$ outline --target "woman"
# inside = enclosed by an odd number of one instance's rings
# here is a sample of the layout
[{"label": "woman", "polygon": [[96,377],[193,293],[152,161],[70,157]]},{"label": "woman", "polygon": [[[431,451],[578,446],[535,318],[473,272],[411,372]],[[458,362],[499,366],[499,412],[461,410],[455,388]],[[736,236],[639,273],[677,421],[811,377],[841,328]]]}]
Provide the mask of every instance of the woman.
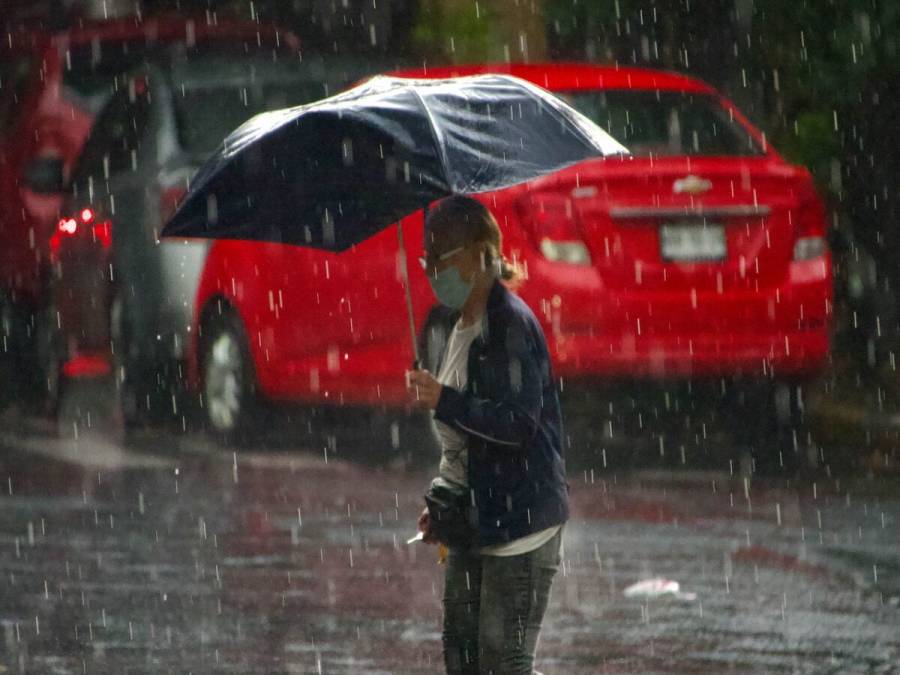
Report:
[{"label": "woman", "polygon": [[[425,224],[425,255],[422,261],[436,297],[443,304],[459,312],[435,376],[423,370],[408,372],[411,400],[414,406],[432,410],[442,449],[438,482],[469,495],[478,517],[474,546],[467,549],[450,548],[447,560],[444,594],[443,654],[447,673],[531,673],[540,627],[547,606],[551,584],[561,559],[562,527],[568,517],[568,498],[561,438],[561,412],[545,339],[533,312],[500,281],[514,278],[514,271],[502,255],[501,232],[489,209],[470,197],[454,196],[441,201],[429,214]],[[436,543],[426,507],[418,522],[426,542]]]}]

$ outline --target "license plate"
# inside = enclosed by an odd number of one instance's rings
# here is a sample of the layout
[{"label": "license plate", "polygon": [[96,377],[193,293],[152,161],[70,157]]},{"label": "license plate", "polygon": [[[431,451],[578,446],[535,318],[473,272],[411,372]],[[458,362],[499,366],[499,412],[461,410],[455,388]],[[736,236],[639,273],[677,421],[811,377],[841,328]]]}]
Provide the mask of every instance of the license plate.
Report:
[{"label": "license plate", "polygon": [[721,224],[663,224],[660,229],[661,258],[665,261],[683,262],[716,261],[723,260],[726,256],[726,244],[724,228]]}]

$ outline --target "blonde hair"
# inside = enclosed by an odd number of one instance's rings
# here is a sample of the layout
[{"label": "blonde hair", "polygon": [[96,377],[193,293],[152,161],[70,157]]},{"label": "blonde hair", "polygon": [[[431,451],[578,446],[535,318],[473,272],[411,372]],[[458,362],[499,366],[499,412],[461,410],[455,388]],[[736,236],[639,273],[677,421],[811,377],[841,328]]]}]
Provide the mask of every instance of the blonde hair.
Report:
[{"label": "blonde hair", "polygon": [[502,233],[496,220],[488,208],[474,198],[462,195],[453,195],[443,199],[430,209],[425,221],[425,233],[439,231],[445,233],[453,240],[465,245],[476,243],[487,243],[492,256],[497,263],[498,276],[503,280],[509,282],[517,282],[521,280],[521,273],[518,266],[503,255],[502,248]]}]

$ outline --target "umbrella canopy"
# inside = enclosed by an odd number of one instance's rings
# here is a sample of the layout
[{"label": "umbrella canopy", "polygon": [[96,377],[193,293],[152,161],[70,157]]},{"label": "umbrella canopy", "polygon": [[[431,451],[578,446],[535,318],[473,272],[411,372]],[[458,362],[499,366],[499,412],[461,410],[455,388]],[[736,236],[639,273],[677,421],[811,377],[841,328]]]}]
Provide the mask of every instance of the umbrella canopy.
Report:
[{"label": "umbrella canopy", "polygon": [[189,194],[162,232],[162,236],[224,238],[279,242],[341,252],[437,199],[452,194],[471,194],[502,188],[540,176],[586,158],[628,152],[625,148],[581,114],[550,93],[523,80],[502,74],[435,80],[376,77],[344,93],[312,104],[257,115],[233,132],[194,177]]}]

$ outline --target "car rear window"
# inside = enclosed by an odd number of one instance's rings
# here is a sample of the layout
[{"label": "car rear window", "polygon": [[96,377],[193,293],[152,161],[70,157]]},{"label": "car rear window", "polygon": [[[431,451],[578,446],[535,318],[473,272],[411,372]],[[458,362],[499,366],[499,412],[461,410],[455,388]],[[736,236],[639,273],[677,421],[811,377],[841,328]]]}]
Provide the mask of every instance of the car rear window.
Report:
[{"label": "car rear window", "polygon": [[235,82],[211,86],[198,86],[176,93],[175,107],[179,123],[179,134],[183,148],[190,154],[205,155],[211,153],[227,135],[256,113],[305,103],[322,97],[321,84],[299,82],[272,84],[258,81],[254,83]]},{"label": "car rear window", "polygon": [[562,92],[561,96],[577,109],[606,130],[635,155],[701,155],[734,156],[763,155],[764,151],[759,142],[710,95],[679,92],[636,90],[581,91]]},{"label": "car rear window", "polygon": [[99,114],[81,153],[77,167],[73,175],[73,183],[80,189],[79,182],[91,175],[96,181],[124,171],[136,169],[140,143],[150,116],[150,95],[142,78],[121,78],[121,90],[112,97]]},{"label": "car rear window", "polygon": [[247,54],[244,45],[208,44],[176,55],[173,59],[171,74],[174,104],[182,147],[190,154],[206,155],[212,152],[230,132],[257,113],[306,103],[323,98],[346,84],[346,77],[331,75],[303,62],[297,55],[264,49]]},{"label": "car rear window", "polygon": [[86,44],[74,45],[64,51],[63,90],[64,98],[78,104],[85,110],[95,114],[101,110],[115,90],[115,82],[118,75],[133,70],[142,64],[146,63],[152,47],[142,40],[102,40],[98,38]]}]

